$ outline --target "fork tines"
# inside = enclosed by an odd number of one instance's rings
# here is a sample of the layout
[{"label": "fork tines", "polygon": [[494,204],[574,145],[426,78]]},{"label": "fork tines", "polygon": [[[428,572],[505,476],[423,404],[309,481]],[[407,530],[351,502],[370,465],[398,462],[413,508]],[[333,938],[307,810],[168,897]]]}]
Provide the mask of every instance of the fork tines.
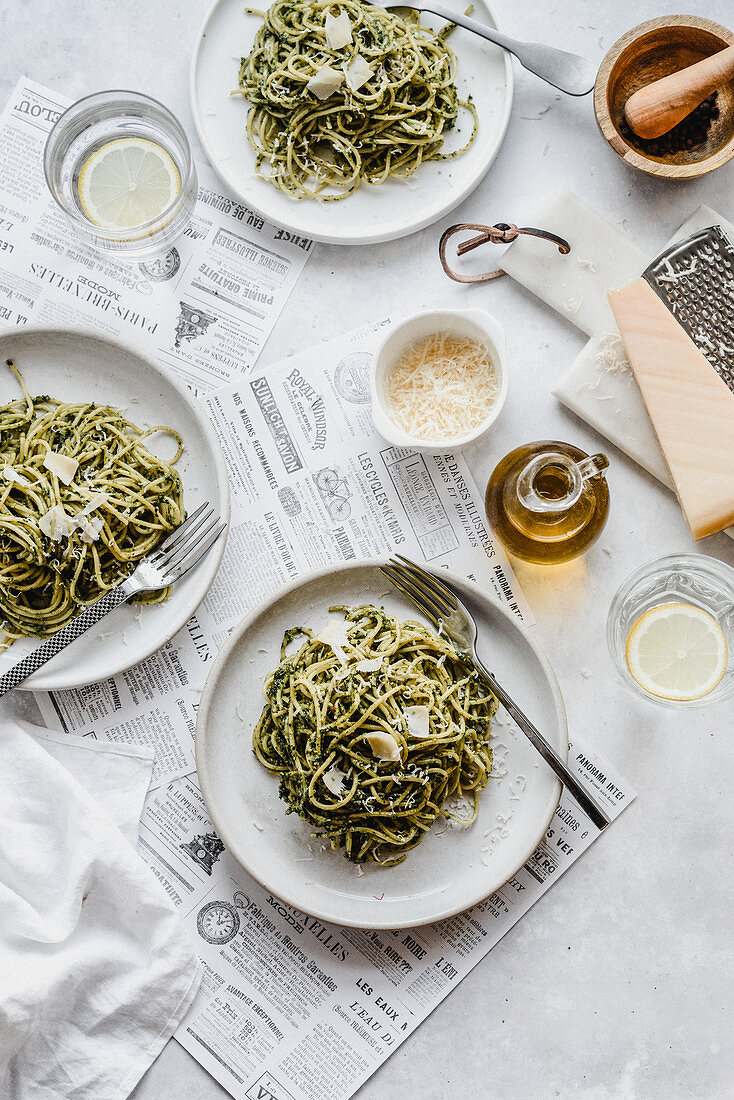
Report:
[{"label": "fork tines", "polygon": [[196,564],[220,536],[226,527],[226,522],[220,520],[213,506],[206,501],[190,515],[161,545],[150,557],[150,563],[165,577],[165,583],[170,583],[180,577]]},{"label": "fork tines", "polygon": [[441,620],[449,616],[458,606],[458,601],[452,592],[432,575],[401,555],[396,555],[399,560],[391,559],[389,565],[381,567],[381,572],[438,627]]},{"label": "fork tines", "polygon": [[181,524],[171,532],[156,549],[150,558],[157,563],[162,556],[180,545],[182,539],[188,539],[189,535],[214,514],[214,507],[208,502],[204,502]]}]

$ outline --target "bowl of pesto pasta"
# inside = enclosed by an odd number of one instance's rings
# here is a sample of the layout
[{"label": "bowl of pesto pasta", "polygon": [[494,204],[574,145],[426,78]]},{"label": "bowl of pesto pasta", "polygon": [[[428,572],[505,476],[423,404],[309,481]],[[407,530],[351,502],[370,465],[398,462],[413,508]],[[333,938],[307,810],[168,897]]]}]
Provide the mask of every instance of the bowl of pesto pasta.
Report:
[{"label": "bowl of pesto pasta", "polygon": [[[29,326],[0,333],[0,672],[6,671],[117,584],[203,501],[210,500],[226,520],[229,510],[228,482],[221,449],[210,422],[186,387],[156,362],[123,341],[80,327]],[[223,538],[203,562],[172,587],[120,607],[27,679],[24,688],[51,690],[77,687],[115,675],[149,657],[186,624],[212,583],[224,550]]]},{"label": "bowl of pesto pasta", "polygon": [[[472,669],[397,591],[390,591],[376,560],[323,569],[291,583],[248,615],[230,636],[210,672],[199,709],[196,744],[200,785],[214,827],[230,852],[267,891],[298,910],[338,924],[364,928],[405,927],[440,920],[480,902],[521,871],[542,840],[560,796],[560,785]],[[449,575],[476,616],[491,667],[526,708],[564,757],[568,748],[565,710],[550,664],[533,636],[504,605],[471,582]]]},{"label": "bowl of pesto pasta", "polygon": [[[218,176],[246,205],[296,236],[335,243],[359,244],[399,238],[436,221],[464,199],[485,175],[503,140],[512,100],[512,72],[508,54],[476,35],[424,13],[412,19],[358,0],[277,0],[266,8],[247,8],[235,0],[217,0],[205,20],[196,44],[191,69],[192,111],[201,143]],[[475,0],[473,17],[495,26],[494,17],[484,0]]]}]

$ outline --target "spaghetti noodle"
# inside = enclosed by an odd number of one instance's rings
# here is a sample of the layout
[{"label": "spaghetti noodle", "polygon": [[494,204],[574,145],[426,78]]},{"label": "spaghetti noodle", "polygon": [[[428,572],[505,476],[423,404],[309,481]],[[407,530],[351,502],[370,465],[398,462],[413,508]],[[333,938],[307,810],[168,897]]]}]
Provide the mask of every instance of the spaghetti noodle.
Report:
[{"label": "spaghetti noodle", "polygon": [[[266,678],[264,690],[267,701],[253,735],[253,749],[262,766],[280,776],[279,795],[288,805],[287,813],[296,812],[354,863],[373,861],[384,866],[396,865],[418,844],[440,814],[465,826],[475,819],[478,793],[487,786],[491,769],[490,720],[498,705],[493,695],[483,686],[474,668],[456,653],[448,641],[416,621],[401,622],[378,607],[330,608],[344,613],[344,632],[339,641],[325,631],[320,636],[301,626],[285,632],[279,666]],[[287,656],[288,645],[300,635],[306,639],[297,652]],[[470,816],[462,815],[458,805],[467,796],[474,806]]]}]

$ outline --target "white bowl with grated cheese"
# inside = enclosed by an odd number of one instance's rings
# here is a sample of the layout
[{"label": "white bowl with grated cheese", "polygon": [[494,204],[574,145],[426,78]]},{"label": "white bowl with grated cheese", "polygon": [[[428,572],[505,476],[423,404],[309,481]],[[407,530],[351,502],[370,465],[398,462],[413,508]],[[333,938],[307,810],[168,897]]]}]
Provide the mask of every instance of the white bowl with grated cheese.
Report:
[{"label": "white bowl with grated cheese", "polygon": [[487,432],[499,416],[507,396],[506,339],[504,329],[492,315],[480,309],[422,311],[392,325],[373,357],[370,379],[373,423],[378,432],[392,445],[427,451],[461,447],[477,440]]}]

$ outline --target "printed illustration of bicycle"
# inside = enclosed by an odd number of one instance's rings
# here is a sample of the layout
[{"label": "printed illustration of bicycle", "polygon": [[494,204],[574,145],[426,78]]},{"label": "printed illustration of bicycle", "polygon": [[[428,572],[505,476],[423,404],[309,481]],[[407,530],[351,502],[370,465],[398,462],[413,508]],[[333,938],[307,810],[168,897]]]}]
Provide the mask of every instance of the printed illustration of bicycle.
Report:
[{"label": "printed illustration of bicycle", "polygon": [[315,484],[333,522],[344,522],[351,514],[351,505],[348,500],[352,495],[346,478],[342,477],[332,468],[322,468],[312,476]]}]

